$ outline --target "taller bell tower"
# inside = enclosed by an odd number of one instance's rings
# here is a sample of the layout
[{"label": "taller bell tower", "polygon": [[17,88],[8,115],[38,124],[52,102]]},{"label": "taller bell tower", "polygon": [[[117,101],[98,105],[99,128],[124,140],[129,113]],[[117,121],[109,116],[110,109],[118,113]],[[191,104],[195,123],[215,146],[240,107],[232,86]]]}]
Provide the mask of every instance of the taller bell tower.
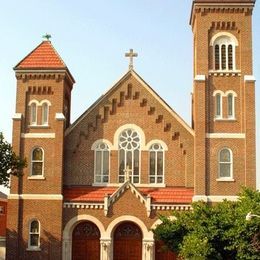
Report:
[{"label": "taller bell tower", "polygon": [[256,180],[255,155],[255,79],[253,75],[252,60],[252,14],[255,0],[193,0],[190,22],[193,33],[194,57],[193,111],[192,119],[195,132],[195,200],[202,199],[209,201],[216,201],[228,196],[236,195],[242,186],[255,188]]},{"label": "taller bell tower", "polygon": [[14,68],[17,81],[16,112],[13,121],[13,147],[16,153],[23,157],[27,158],[28,166],[25,170],[22,177],[11,177],[11,187],[8,204],[9,217],[7,223],[7,259],[40,259],[42,255],[51,256],[51,259],[61,259],[61,255],[63,200],[62,190],[63,186],[63,159],[64,133],[70,122],[70,107],[71,93],[74,82],[72,75],[48,39],[43,41],[19,63]]}]

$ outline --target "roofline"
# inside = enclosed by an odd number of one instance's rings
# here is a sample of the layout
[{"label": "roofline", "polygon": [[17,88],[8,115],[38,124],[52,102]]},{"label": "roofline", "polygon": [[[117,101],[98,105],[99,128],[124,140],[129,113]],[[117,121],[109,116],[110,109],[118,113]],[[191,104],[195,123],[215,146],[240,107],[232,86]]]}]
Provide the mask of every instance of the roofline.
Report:
[{"label": "roofline", "polygon": [[25,73],[31,72],[32,73],[52,73],[63,72],[67,73],[69,78],[73,84],[76,82],[74,78],[67,67],[61,68],[36,68],[38,67],[32,68],[15,68],[14,66],[13,70],[16,72]]},{"label": "roofline", "polygon": [[137,80],[141,82],[141,84],[145,85],[153,96],[159,101],[174,118],[179,122],[194,136],[194,131],[166,102],[148,85],[134,70],[129,70],[113,85],[112,86],[112,87],[108,89],[108,91],[104,94],[85,111],[65,132],[65,136],[66,136],[77,126],[79,122],[95,108],[98,104],[116,88],[125,78],[132,74]]},{"label": "roofline", "polygon": [[254,7],[255,3],[255,0],[251,0],[251,2],[247,1],[242,2],[238,0],[233,2],[228,2],[228,0],[226,2],[216,3],[215,1],[209,0],[206,2],[202,0],[193,0],[192,5],[190,16],[189,23],[189,25],[192,25],[192,21],[194,6],[198,5],[203,6],[222,6],[238,6],[236,5],[245,6],[249,6]]}]

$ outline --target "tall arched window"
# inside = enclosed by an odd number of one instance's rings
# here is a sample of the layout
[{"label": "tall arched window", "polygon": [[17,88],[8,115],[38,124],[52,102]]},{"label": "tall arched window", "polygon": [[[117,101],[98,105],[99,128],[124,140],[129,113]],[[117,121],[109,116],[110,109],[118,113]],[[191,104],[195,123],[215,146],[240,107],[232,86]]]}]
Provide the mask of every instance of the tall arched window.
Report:
[{"label": "tall arched window", "polygon": [[39,147],[33,149],[31,159],[31,175],[34,176],[39,176],[43,175],[43,168],[44,158],[43,149]]},{"label": "tall arched window", "polygon": [[42,125],[48,125],[48,119],[49,109],[49,105],[47,103],[43,103],[42,106]]},{"label": "tall arched window", "polygon": [[156,143],[152,145],[149,150],[149,179],[150,183],[164,183],[164,152],[163,148],[160,143]]},{"label": "tall arched window", "polygon": [[221,118],[222,116],[222,97],[220,93],[217,93],[215,96],[215,101],[216,99],[215,106],[215,117],[217,118]]},{"label": "tall arched window", "polygon": [[233,170],[232,171],[233,163],[233,159],[232,152],[231,150],[227,148],[224,148],[219,151],[218,165],[219,163],[219,178],[232,178],[232,174]]},{"label": "tall arched window", "polygon": [[109,181],[109,148],[107,144],[103,142],[102,142],[98,144],[97,145],[95,149],[95,183],[108,183]]},{"label": "tall arched window", "polygon": [[237,40],[234,35],[231,34],[226,32],[221,32],[213,36],[213,37],[210,43],[211,46],[213,46],[214,58],[214,69],[217,70],[231,70],[231,71],[236,69],[235,62],[235,49],[238,44]]},{"label": "tall arched window", "polygon": [[40,225],[39,221],[34,219],[34,220],[31,221],[29,225],[29,236],[28,247],[31,248],[39,248],[40,246]]},{"label": "tall arched window", "polygon": [[228,116],[229,118],[233,118],[235,117],[234,112],[234,95],[231,93],[229,93],[227,97],[228,105]]},{"label": "tall arched window", "polygon": [[134,130],[132,129],[127,129],[122,132],[121,133],[119,137],[119,182],[122,183],[126,181],[126,171],[128,167],[129,171],[128,173],[131,181],[131,182],[135,183],[139,183],[140,179],[140,169],[139,165],[140,153],[140,137],[138,133]]},{"label": "tall arched window", "polygon": [[30,104],[30,125],[37,125],[37,104],[34,102]]}]

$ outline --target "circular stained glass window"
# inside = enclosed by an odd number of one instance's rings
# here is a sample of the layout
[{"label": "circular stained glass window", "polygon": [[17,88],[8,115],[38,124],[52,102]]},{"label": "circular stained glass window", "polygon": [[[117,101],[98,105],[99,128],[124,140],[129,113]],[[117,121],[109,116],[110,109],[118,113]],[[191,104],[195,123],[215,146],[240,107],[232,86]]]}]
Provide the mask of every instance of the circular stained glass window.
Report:
[{"label": "circular stained glass window", "polygon": [[139,149],[140,145],[140,138],[137,132],[131,129],[126,129],[128,130],[123,131],[120,136],[119,139],[119,148],[124,149],[129,151]]}]

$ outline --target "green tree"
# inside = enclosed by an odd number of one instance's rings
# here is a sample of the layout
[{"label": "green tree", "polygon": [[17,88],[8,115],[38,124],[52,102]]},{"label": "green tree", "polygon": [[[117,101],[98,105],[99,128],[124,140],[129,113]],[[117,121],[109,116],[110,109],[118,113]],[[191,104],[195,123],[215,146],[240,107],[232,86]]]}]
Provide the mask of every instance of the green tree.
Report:
[{"label": "green tree", "polygon": [[22,173],[22,169],[27,166],[26,165],[26,160],[21,158],[15,154],[12,148],[11,144],[10,144],[5,140],[2,132],[0,132],[0,185],[4,185],[4,186],[8,187],[10,176],[11,175],[20,176]]},{"label": "green tree", "polygon": [[194,259],[198,260],[211,259],[259,259],[260,251],[259,247],[260,225],[260,218],[256,217],[247,222],[246,217],[248,211],[260,216],[260,192],[249,189],[243,189],[237,202],[225,201],[212,205],[207,203],[199,202],[192,204],[193,210],[186,212],[173,212],[174,219],[161,216],[162,224],[158,226],[154,231],[156,239],[163,241],[169,250],[175,251],[179,256],[185,259]]}]

